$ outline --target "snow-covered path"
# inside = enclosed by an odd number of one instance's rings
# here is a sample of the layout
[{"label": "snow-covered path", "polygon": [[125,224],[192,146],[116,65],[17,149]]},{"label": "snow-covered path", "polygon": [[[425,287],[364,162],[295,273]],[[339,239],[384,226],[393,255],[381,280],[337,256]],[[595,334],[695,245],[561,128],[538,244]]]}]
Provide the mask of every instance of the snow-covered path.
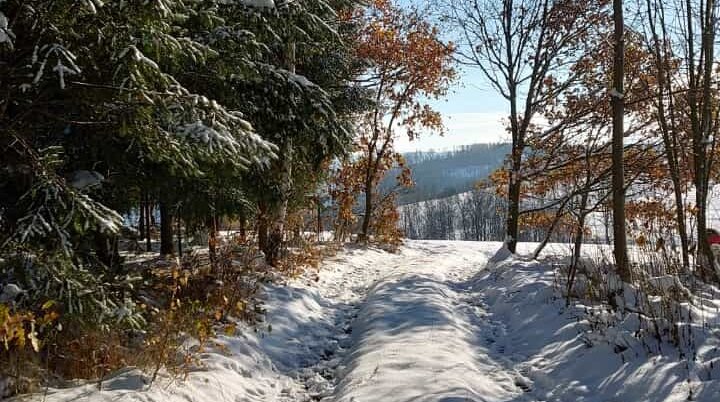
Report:
[{"label": "snow-covered path", "polygon": [[[310,284],[312,297],[309,304],[304,284],[293,283],[269,290],[268,323],[274,328],[263,344],[283,370],[304,380],[312,399],[327,401],[362,401],[368,398],[391,401],[430,400],[434,401],[453,396],[478,400],[479,394],[510,395],[520,392],[509,377],[491,360],[478,353],[482,341],[477,329],[483,312],[472,304],[469,280],[483,268],[488,258],[500,245],[458,242],[410,242],[396,255],[373,249],[350,248],[325,263],[314,284]],[[434,395],[434,399],[421,399],[422,395]]]},{"label": "snow-covered path", "polygon": [[[51,402],[81,401],[208,402],[551,402],[678,402],[688,400],[716,402],[720,399],[720,331],[712,327],[695,338],[698,352],[692,362],[688,356],[674,353],[672,345],[664,345],[664,355],[647,354],[643,340],[633,337],[631,331],[596,331],[589,325],[582,306],[567,308],[558,295],[553,268],[549,264],[505,255],[497,259],[501,243],[434,241],[408,241],[397,254],[351,246],[325,261],[320,270],[265,289],[267,321],[258,327],[241,326],[239,334],[219,336],[216,341],[222,348],[202,354],[202,367],[189,373],[186,382],[167,376],[148,388],[147,375],[135,369],[106,380],[101,391],[93,384],[52,391],[36,399]],[[528,253],[534,245],[523,243],[521,253]],[[547,252],[561,254],[563,245]],[[715,301],[720,312],[720,300]]]},{"label": "snow-covered path", "polygon": [[329,400],[338,402],[391,401],[403,402],[408,401],[507,401],[524,393],[515,376],[494,360],[485,346],[487,339],[481,330],[486,312],[476,305],[470,279],[484,267],[490,253],[495,250],[486,244],[455,242],[451,243],[415,242],[404,250],[398,262],[387,266],[386,275],[372,287],[353,325],[353,345],[345,360],[351,363],[338,373],[340,381],[334,394]]},{"label": "snow-covered path", "polygon": [[[317,286],[330,299],[349,301],[350,310],[341,326],[353,336],[341,335],[342,341],[329,357],[309,369],[329,373],[321,391],[312,397],[323,402],[533,402],[538,401],[577,402],[678,402],[688,400],[711,402],[720,401],[720,341],[717,334],[698,334],[699,350],[696,363],[676,352],[672,345],[664,345],[665,355],[648,354],[643,340],[633,337],[633,330],[591,330],[583,306],[566,308],[556,288],[554,269],[546,263],[496,253],[501,247],[500,243],[408,241],[399,254],[391,255],[372,250],[352,250],[327,263]],[[547,254],[564,254],[565,246],[553,245]],[[520,253],[530,253],[535,244],[522,244]]]}]

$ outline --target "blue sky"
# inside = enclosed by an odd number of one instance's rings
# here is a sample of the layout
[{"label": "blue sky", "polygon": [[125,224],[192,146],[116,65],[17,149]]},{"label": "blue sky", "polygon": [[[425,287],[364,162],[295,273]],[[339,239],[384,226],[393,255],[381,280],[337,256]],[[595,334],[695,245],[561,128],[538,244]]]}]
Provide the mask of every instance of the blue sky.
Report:
[{"label": "blue sky", "polygon": [[[395,144],[396,150],[404,152],[433,149],[437,150],[450,149],[456,146],[478,143],[503,142],[509,142],[510,138],[506,132],[502,120],[507,118],[509,108],[505,100],[488,85],[479,69],[466,68],[459,71],[459,78],[445,99],[433,100],[429,102],[434,108],[442,113],[447,131],[446,136],[427,135],[410,142],[407,137],[400,132]],[[414,4],[422,7],[428,4],[420,0],[398,0],[399,4],[404,5]],[[453,35],[448,33],[448,40]]]},{"label": "blue sky", "polygon": [[434,108],[442,113],[447,131],[446,136],[427,135],[410,142],[405,135],[400,134],[396,142],[396,150],[403,152],[434,149],[438,150],[447,149],[466,144],[508,141],[509,137],[505,131],[503,121],[507,115],[507,106],[504,99],[493,90],[484,80],[481,72],[473,69],[466,69],[462,73],[446,98],[429,102]]}]

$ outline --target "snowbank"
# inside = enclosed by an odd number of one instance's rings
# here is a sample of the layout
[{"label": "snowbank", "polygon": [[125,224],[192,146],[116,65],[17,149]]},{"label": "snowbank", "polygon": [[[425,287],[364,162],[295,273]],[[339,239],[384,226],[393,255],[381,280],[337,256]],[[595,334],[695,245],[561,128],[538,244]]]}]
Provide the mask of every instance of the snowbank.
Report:
[{"label": "snowbank", "polygon": [[228,402],[232,401],[243,402],[266,401],[289,402],[301,401],[304,390],[291,378],[277,370],[271,360],[263,352],[257,337],[252,333],[232,337],[222,336],[217,339],[218,344],[223,346],[224,352],[205,353],[200,356],[202,363],[201,367],[189,373],[187,380],[180,378],[173,378],[166,374],[162,374],[151,387],[148,386],[149,376],[136,369],[129,369],[116,374],[102,383],[102,390],[96,382],[65,389],[49,389],[46,394],[34,396],[32,400],[52,402],[80,401],[99,402],[133,401],[146,402],[176,402],[199,401]]},{"label": "snowbank", "polygon": [[237,333],[231,336],[221,335],[215,341],[217,345],[214,350],[200,355],[200,366],[189,372],[186,379],[173,377],[163,371],[152,386],[148,385],[150,376],[137,369],[127,369],[104,380],[101,390],[95,382],[62,389],[48,389],[43,395],[25,396],[22,400],[50,402],[109,402],[113,401],[180,402],[194,401],[203,402],[300,402],[316,400],[332,391],[331,375],[340,360],[331,356],[348,346],[350,335],[346,332],[356,313],[356,305],[372,283],[383,272],[377,262],[401,257],[378,250],[349,248],[335,258],[326,262],[321,272],[309,272],[287,283],[266,286],[263,292],[267,311],[265,322],[255,327],[239,324]]},{"label": "snowbank", "polygon": [[514,369],[526,378],[529,391],[536,400],[605,402],[610,401],[639,401],[666,402],[690,400],[712,402],[720,400],[720,340],[717,336],[718,330],[702,330],[695,333],[696,356],[683,355],[671,344],[661,345],[662,354],[652,354],[648,352],[642,340],[635,337],[639,325],[631,319],[616,321],[617,327],[599,327],[588,321],[585,307],[581,305],[565,308],[565,301],[560,299],[554,287],[555,273],[548,265],[540,262],[514,259],[478,276],[473,287],[488,315],[487,326],[480,331],[492,334],[492,355],[506,362],[506,367]]}]

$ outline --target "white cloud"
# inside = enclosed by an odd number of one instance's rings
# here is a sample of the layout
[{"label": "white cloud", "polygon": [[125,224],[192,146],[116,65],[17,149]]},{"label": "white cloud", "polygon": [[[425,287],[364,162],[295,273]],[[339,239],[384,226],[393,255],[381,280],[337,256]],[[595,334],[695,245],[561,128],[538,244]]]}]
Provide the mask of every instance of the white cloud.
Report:
[{"label": "white cloud", "polygon": [[490,113],[454,113],[443,116],[446,129],[446,133],[443,137],[435,134],[426,134],[412,141],[408,139],[402,127],[397,128],[398,137],[395,144],[398,151],[405,152],[433,149],[437,150],[450,149],[457,146],[478,143],[509,142],[509,136],[505,129],[504,121],[508,118],[506,113],[498,112]]}]

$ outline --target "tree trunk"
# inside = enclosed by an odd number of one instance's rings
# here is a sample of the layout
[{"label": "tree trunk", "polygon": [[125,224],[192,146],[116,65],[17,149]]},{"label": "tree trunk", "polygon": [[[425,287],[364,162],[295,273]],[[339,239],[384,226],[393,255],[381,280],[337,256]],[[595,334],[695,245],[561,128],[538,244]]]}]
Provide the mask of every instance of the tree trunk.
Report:
[{"label": "tree trunk", "polygon": [[152,252],[151,228],[151,216],[152,212],[151,207],[150,197],[146,194],[145,209],[145,221],[146,237],[145,235],[146,241],[146,252]]},{"label": "tree trunk", "polygon": [[121,258],[119,252],[117,235],[109,235],[99,232],[95,232],[93,236],[94,244],[94,250],[98,260],[110,270],[120,274],[121,265],[120,262]]},{"label": "tree trunk", "polygon": [[153,227],[157,226],[156,217],[154,211],[155,207],[155,203],[151,202],[150,202],[148,206],[148,212],[150,219],[151,224]]},{"label": "tree trunk", "polygon": [[159,203],[160,213],[160,228],[161,232],[160,237],[160,254],[164,256],[174,254],[173,233],[173,218],[170,206],[166,202],[162,201]]},{"label": "tree trunk", "polygon": [[583,195],[583,205],[581,213],[578,219],[578,229],[575,235],[571,264],[569,268],[567,288],[566,287],[567,299],[566,303],[569,307],[570,304],[572,288],[576,277],[577,270],[581,256],[582,246],[584,239],[584,227],[586,216],[584,210],[587,203],[587,195]]},{"label": "tree trunk", "polygon": [[268,240],[269,227],[268,208],[266,202],[259,202],[258,207],[257,225],[258,247],[263,253],[267,254],[268,248],[269,238]]},{"label": "tree trunk", "polygon": [[[675,200],[675,218],[681,245],[681,253],[683,268],[687,271],[689,267],[689,252],[688,235],[685,218],[685,210],[679,163],[679,154],[676,131],[671,129],[668,119],[665,103],[666,92],[670,100],[670,122],[673,128],[678,127],[674,118],[672,98],[672,78],[665,68],[668,58],[664,48],[664,42],[660,40],[656,26],[656,15],[649,0],[647,0],[647,15],[653,38],[657,86],[657,116],[665,150],[667,157],[669,174],[673,185]],[[667,37],[664,17],[660,16],[660,20],[663,27],[663,38]]]},{"label": "tree trunk", "polygon": [[276,267],[279,262],[280,258],[280,253],[282,246],[284,238],[284,224],[279,223],[280,216],[284,216],[284,214],[278,214],[276,220],[268,237],[266,256],[266,262],[271,265]]},{"label": "tree trunk", "polygon": [[177,245],[178,255],[181,259],[183,256],[183,252],[182,243],[183,239],[182,232],[182,223],[180,218],[178,218],[177,221]]},{"label": "tree trunk", "polygon": [[661,98],[658,103],[659,105],[660,125],[663,126],[662,133],[668,161],[668,168],[673,186],[675,206],[675,218],[681,245],[681,252],[683,268],[687,270],[690,264],[689,259],[689,246],[688,233],[685,218],[685,207],[683,199],[683,192],[677,155],[677,148],[670,136],[671,134],[664,116],[664,107],[662,104],[663,100]]},{"label": "tree trunk", "polygon": [[611,223],[610,214],[611,216],[611,211],[609,208],[605,207],[604,209],[603,207],[603,218],[605,239],[605,243],[609,245],[610,244],[611,244],[612,239],[610,233]]},{"label": "tree trunk", "polygon": [[[280,200],[273,218],[273,222],[267,243],[266,262],[274,266],[279,262],[280,254],[284,238],[285,224],[287,219],[292,177],[293,155],[292,139],[288,137],[281,146],[280,153],[282,159],[281,168]],[[290,42],[287,47],[286,54],[287,70],[294,74],[296,71],[296,43]]]},{"label": "tree trunk", "polygon": [[519,218],[520,206],[521,182],[519,179],[521,163],[522,163],[522,147],[514,145],[512,155],[512,164],[508,187],[508,207],[506,221],[506,244],[510,252],[516,253],[517,245],[519,234]]},{"label": "tree trunk", "polygon": [[141,199],[139,203],[139,220],[138,225],[139,239],[137,240],[144,240],[145,238],[145,209],[146,211],[145,204],[145,196],[141,194]]},{"label": "tree trunk", "polygon": [[285,225],[287,219],[290,187],[289,189],[292,173],[292,149],[288,139],[285,146],[281,149],[284,156],[282,163],[281,195],[281,199],[277,207],[273,217],[273,223],[269,234],[265,255],[267,263],[274,266],[278,264],[280,257],[280,253],[284,239]]},{"label": "tree trunk", "polygon": [[244,243],[247,239],[246,224],[247,226],[247,218],[245,212],[243,211],[245,210],[241,211],[238,219],[239,221],[239,240]]},{"label": "tree trunk", "polygon": [[292,229],[293,236],[292,241],[292,245],[298,246],[302,244],[303,243],[302,228],[301,226],[297,226]]},{"label": "tree trunk", "polygon": [[317,202],[317,239],[318,243],[322,241],[323,224],[322,217],[322,203],[320,197],[318,197]]},{"label": "tree trunk", "polygon": [[712,130],[712,111],[713,95],[711,91],[714,58],[715,20],[715,9],[714,0],[706,0],[702,33],[703,58],[702,101],[701,123],[699,135],[696,141],[696,170],[695,175],[698,240],[699,244],[699,250],[704,258],[700,258],[706,279],[714,279],[720,282],[720,273],[715,264],[715,258],[708,242],[707,231],[707,198],[709,186],[709,177],[710,167],[708,146],[711,142]]},{"label": "tree trunk", "polygon": [[625,210],[624,148],[624,33],[623,0],[613,0],[614,36],[615,45],[614,54],[613,79],[613,88],[611,92],[611,97],[613,117],[612,169],[613,207],[613,215],[614,253],[617,273],[622,281],[628,283],[632,280],[627,253]]},{"label": "tree trunk", "polygon": [[366,181],[365,186],[365,200],[364,213],[361,231],[358,237],[357,242],[366,242],[369,240],[370,232],[370,226],[372,217],[373,207],[373,197],[374,187],[372,177]]},{"label": "tree trunk", "polygon": [[[547,245],[556,227],[563,215],[566,203],[570,201],[568,197],[558,208],[555,215],[550,227],[546,233],[543,239],[540,243],[535,250],[533,254],[533,259],[538,259],[541,253]],[[587,196],[584,192],[583,197]]]},{"label": "tree trunk", "polygon": [[208,246],[210,262],[213,269],[216,269],[217,253],[218,238],[217,237],[218,231],[216,218],[212,216],[208,216],[206,220],[206,226],[208,230]]}]

